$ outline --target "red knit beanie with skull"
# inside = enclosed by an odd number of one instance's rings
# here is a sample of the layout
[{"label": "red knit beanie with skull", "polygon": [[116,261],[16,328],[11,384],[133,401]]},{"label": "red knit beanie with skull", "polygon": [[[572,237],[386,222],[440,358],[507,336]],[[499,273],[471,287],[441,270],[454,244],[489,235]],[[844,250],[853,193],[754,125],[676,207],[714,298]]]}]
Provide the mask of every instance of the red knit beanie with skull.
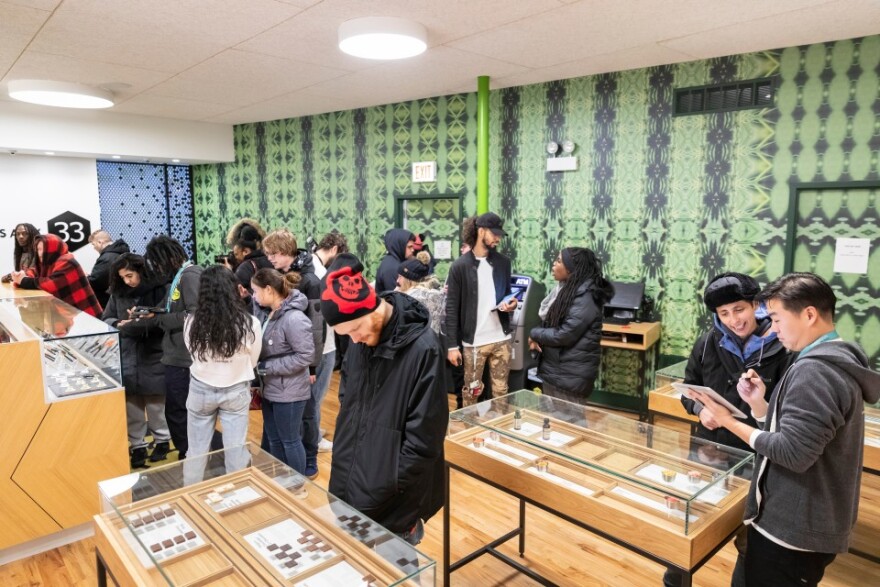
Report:
[{"label": "red knit beanie with skull", "polygon": [[378,308],[380,300],[372,286],[367,282],[362,273],[364,268],[356,256],[349,253],[339,254],[330,267],[322,285],[321,309],[325,322],[331,326],[356,319],[372,312]]}]

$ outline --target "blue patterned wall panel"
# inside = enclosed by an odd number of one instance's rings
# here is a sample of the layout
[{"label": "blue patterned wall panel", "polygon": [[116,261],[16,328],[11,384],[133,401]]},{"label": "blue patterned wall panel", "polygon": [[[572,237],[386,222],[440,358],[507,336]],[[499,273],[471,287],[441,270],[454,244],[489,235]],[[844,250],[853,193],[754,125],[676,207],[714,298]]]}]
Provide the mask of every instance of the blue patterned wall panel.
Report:
[{"label": "blue patterned wall panel", "polygon": [[98,185],[102,227],[115,238],[124,238],[133,251],[143,255],[146,244],[156,235],[167,234],[178,240],[192,259],[195,248],[193,229],[193,209],[190,168],[186,166],[171,166],[109,162],[99,161],[97,165]]}]

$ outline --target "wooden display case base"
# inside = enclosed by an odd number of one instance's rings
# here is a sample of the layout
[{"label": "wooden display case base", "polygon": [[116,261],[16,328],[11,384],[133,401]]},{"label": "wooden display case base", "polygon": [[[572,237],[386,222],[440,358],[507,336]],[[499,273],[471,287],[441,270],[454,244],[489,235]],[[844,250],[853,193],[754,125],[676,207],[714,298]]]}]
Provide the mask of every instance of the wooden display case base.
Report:
[{"label": "wooden display case base", "polygon": [[[94,518],[99,584],[109,575],[119,587],[151,585],[202,586],[297,586],[315,584],[342,584],[367,587],[396,584],[418,568],[419,561],[398,560],[395,567],[380,553],[384,550],[393,551],[393,536],[370,520],[337,512],[327,493],[307,489],[304,480],[287,490],[257,468],[248,469],[146,499]],[[415,579],[402,585],[418,585]],[[346,506],[344,512],[354,511]]]},{"label": "wooden display case base", "polygon": [[[520,527],[454,563],[450,563],[448,513],[444,514],[446,533],[444,548],[445,576],[478,556],[488,553],[523,571],[522,566],[497,552],[497,545],[519,536],[521,553],[524,546],[524,504],[533,505],[658,563],[676,568],[689,577],[720,549],[740,528],[748,484],[747,480],[729,475],[719,482],[717,469],[670,456],[676,450],[663,435],[652,435],[652,428],[642,424],[626,430],[600,432],[599,422],[589,418],[604,418],[600,411],[591,414],[581,427],[522,407],[520,428],[514,429],[513,414],[506,414],[484,422],[482,426],[458,429],[453,421],[445,447],[447,470],[447,513],[450,506],[449,470],[457,470],[520,499]],[[626,471],[630,481],[605,471]],[[664,495],[644,488],[663,485]],[[541,432],[545,421],[550,427],[545,439]],[[542,584],[549,584],[529,572],[522,571]],[[693,497],[702,487],[705,491]]]}]

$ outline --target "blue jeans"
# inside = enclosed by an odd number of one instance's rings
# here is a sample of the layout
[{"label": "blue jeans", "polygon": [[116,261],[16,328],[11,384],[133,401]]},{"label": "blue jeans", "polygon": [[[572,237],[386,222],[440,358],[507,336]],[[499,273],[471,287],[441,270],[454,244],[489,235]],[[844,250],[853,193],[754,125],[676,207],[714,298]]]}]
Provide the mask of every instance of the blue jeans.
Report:
[{"label": "blue jeans", "polygon": [[263,398],[262,403],[262,410],[264,426],[264,431],[268,439],[270,454],[300,473],[304,474],[306,463],[306,455],[302,440],[302,416],[308,400],[293,402],[274,402]]},{"label": "blue jeans", "polygon": [[209,450],[218,418],[222,425],[222,436],[225,449],[224,457],[227,474],[242,469],[248,465],[249,454],[244,446],[247,434],[250,397],[250,382],[243,382],[227,387],[215,387],[202,382],[192,376],[189,387],[189,394],[186,402],[187,412],[187,433],[189,444],[187,458],[184,463],[184,484],[189,485],[203,480]]},{"label": "blue jeans", "polygon": [[311,396],[305,408],[303,416],[303,444],[305,448],[307,466],[317,467],[318,444],[321,439],[320,430],[321,404],[327,392],[334,367],[336,351],[332,351],[323,355],[321,361],[316,370],[316,381],[311,386]]}]

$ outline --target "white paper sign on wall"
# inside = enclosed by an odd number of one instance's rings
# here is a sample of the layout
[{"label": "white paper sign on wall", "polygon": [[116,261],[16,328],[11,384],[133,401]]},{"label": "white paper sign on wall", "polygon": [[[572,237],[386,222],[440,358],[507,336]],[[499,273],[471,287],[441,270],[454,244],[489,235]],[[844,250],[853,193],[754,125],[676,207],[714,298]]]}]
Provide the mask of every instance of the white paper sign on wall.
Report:
[{"label": "white paper sign on wall", "polygon": [[412,182],[417,183],[432,182],[436,181],[436,161],[427,161],[423,162],[413,162],[412,167]]},{"label": "white paper sign on wall", "polygon": [[441,259],[446,260],[451,259],[451,244],[452,244],[450,240],[435,240],[434,245],[435,259]]},{"label": "white paper sign on wall", "polygon": [[834,272],[839,273],[844,273],[867,274],[868,264],[870,252],[870,239],[854,238],[837,238],[836,242],[834,264]]}]

